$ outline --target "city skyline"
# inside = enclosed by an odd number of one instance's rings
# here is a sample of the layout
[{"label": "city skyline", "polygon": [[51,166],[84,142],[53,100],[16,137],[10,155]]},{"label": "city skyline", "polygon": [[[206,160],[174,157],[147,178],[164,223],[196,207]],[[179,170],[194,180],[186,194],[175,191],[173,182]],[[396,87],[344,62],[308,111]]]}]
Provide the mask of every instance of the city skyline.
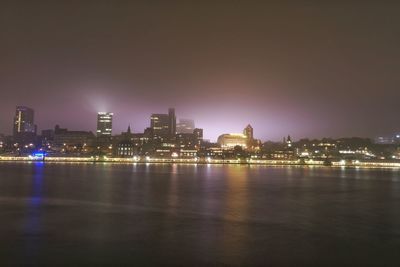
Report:
[{"label": "city skyline", "polygon": [[[100,131],[99,120],[104,116],[105,116],[112,121],[109,121],[111,127],[105,135],[110,135],[109,136],[122,133],[129,127],[134,132],[138,133],[143,132],[147,128],[152,126],[152,116],[157,115],[167,115],[169,114],[155,113],[150,113],[148,117],[147,124],[142,128],[138,128],[135,123],[129,123],[124,126],[119,123],[119,129],[114,128],[115,122],[118,122],[118,116],[116,121],[114,117],[115,112],[103,111],[96,112],[95,119],[84,123],[86,127],[78,128],[71,127],[62,121],[57,121],[55,124],[48,127],[41,127],[39,123],[35,123],[35,132],[39,133],[44,130],[53,129],[55,126],[60,125],[74,130],[89,131],[99,135]],[[392,131],[384,134],[372,136],[357,136],[353,135],[331,136],[305,136],[297,137],[297,139],[309,139],[332,138],[355,137],[372,138],[370,139],[384,138],[398,136],[400,131]],[[241,133],[244,125],[250,124],[248,122],[237,129],[231,128],[229,129],[235,129],[230,131],[221,127],[216,129],[214,132],[216,134],[215,139],[208,137],[207,133],[208,129],[205,129],[205,133],[204,138],[215,143],[220,135],[230,133]],[[264,141],[281,141],[282,137],[286,137],[287,134],[294,135],[291,133],[282,133],[281,135],[275,138],[266,138],[258,137]],[[195,124],[195,120],[186,118],[189,117],[185,115],[175,117],[176,124],[178,125],[180,121],[191,121]],[[34,108],[22,105],[19,105],[15,107],[17,114],[20,108],[28,109],[34,111],[36,115],[36,109]],[[10,134],[6,131],[0,133],[8,135],[12,134],[17,119],[15,115],[13,118],[13,127],[12,125]],[[35,122],[40,121],[36,116],[35,114]],[[92,128],[87,126],[93,124]],[[176,133],[180,133],[179,132],[176,128]],[[111,115],[111,118],[107,117]],[[257,129],[256,134],[257,136]]]},{"label": "city skyline", "polygon": [[0,230],[0,266],[321,266],[400,266],[400,50],[400,1],[275,0],[259,1],[233,0],[196,1],[170,0],[79,0],[0,0],[0,208],[2,216]]},{"label": "city skyline", "polygon": [[279,140],[282,135],[291,134],[297,138],[356,136],[373,137],[400,131],[399,113],[400,83],[398,79],[400,53],[398,49],[400,42],[398,10],[400,3],[363,3],[362,9],[357,1],[330,3],[317,2],[282,4],[262,3],[226,5],[222,2],[210,3],[182,3],[177,1],[146,3],[121,3],[113,6],[104,1],[80,3],[36,1],[29,3],[5,2],[0,11],[0,37],[3,41],[0,45],[0,87],[3,96],[0,100],[0,133],[10,134],[11,117],[16,104],[34,107],[36,114],[36,121],[40,129],[50,128],[61,121],[69,128],[92,130],[97,128],[92,118],[100,111],[109,110],[115,113],[115,131],[120,132],[130,125],[135,129],[142,129],[148,126],[148,115],[173,106],[186,117],[193,118],[198,126],[205,129],[205,138],[216,140],[221,128],[229,132],[239,132],[244,125],[251,123],[255,130],[255,135],[264,140]]}]

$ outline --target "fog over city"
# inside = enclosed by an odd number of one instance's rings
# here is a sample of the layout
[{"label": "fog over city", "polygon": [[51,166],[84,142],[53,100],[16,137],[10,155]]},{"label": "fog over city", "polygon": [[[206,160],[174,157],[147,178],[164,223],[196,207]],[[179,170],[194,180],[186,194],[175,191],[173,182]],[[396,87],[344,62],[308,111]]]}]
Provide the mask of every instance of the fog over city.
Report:
[{"label": "fog over city", "polygon": [[398,117],[400,92],[399,88],[400,30],[399,4],[394,2],[378,6],[372,1],[359,6],[359,1],[322,3],[318,1],[303,3],[294,2],[280,5],[258,1],[246,5],[234,4],[226,5],[225,1],[189,3],[168,1],[134,2],[123,1],[112,4],[108,1],[66,2],[24,2],[24,9],[19,1],[5,1],[0,8],[0,89],[0,133],[11,134],[15,106],[23,105],[35,108],[35,120],[40,130],[52,128],[57,124],[76,130],[95,130],[97,111],[109,111],[114,113],[114,133],[125,131],[129,124],[136,133],[149,126],[150,115],[175,106],[177,118],[190,118],[195,120],[197,126],[204,129],[204,137],[214,141],[222,132],[240,132],[250,122],[254,128],[255,136],[263,140],[281,140],[284,135],[291,134],[297,138],[308,137],[374,136],[391,134],[400,130]]}]

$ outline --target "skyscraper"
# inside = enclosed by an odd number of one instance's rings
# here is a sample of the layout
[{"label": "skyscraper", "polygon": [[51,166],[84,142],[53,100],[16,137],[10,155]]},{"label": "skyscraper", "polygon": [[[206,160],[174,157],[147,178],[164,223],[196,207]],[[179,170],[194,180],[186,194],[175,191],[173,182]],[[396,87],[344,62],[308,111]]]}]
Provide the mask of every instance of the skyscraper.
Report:
[{"label": "skyscraper", "polygon": [[176,132],[176,122],[175,109],[173,108],[169,108],[168,114],[169,118],[169,136],[171,137],[175,136]]},{"label": "skyscraper", "polygon": [[150,126],[154,135],[154,136],[165,137],[169,134],[169,118],[168,114],[152,114],[150,120]]},{"label": "skyscraper", "polygon": [[244,128],[243,133],[247,138],[250,142],[251,141],[254,139],[253,134],[253,129],[251,125],[249,124]]},{"label": "skyscraper", "polygon": [[112,123],[113,113],[107,112],[98,112],[97,121],[97,135],[98,137],[107,136],[111,136],[112,134]]},{"label": "skyscraper", "polygon": [[195,136],[196,140],[196,145],[200,146],[202,144],[203,140],[203,129],[199,128],[195,128],[193,131],[193,135]]},{"label": "skyscraper", "polygon": [[14,118],[13,133],[14,138],[17,142],[22,143],[31,142],[33,141],[36,134],[36,126],[34,123],[34,110],[31,108],[23,106],[17,106],[16,109],[16,113]]},{"label": "skyscraper", "polygon": [[13,132],[14,136],[15,136],[20,133],[34,133],[35,131],[34,118],[34,110],[28,107],[23,106],[19,106],[17,107],[16,108],[16,114],[14,118],[14,123]]},{"label": "skyscraper", "polygon": [[153,132],[154,136],[162,137],[165,138],[169,137],[170,138],[174,137],[176,133],[176,120],[175,111],[172,107],[168,110],[168,114],[152,114],[151,117],[150,126]]},{"label": "skyscraper", "polygon": [[194,120],[188,119],[180,119],[178,124],[177,125],[176,129],[177,133],[193,133],[194,128],[195,130],[195,125]]},{"label": "skyscraper", "polygon": [[203,129],[199,128],[195,128],[193,131],[193,133],[196,137],[197,139],[202,140],[203,138]]}]

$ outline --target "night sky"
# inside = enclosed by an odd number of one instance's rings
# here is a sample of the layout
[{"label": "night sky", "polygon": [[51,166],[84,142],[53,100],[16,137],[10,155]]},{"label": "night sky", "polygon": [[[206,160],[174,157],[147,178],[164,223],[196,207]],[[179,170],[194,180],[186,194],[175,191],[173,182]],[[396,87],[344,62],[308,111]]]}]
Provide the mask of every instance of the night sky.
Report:
[{"label": "night sky", "polygon": [[114,111],[114,134],[124,131],[130,123],[135,133],[149,126],[150,113],[167,112],[168,107],[176,107],[177,118],[193,118],[198,127],[204,128],[205,138],[215,140],[218,135],[227,132],[240,132],[249,123],[253,125],[255,137],[264,140],[279,140],[289,133],[296,139],[308,137],[376,136],[400,131],[400,4],[393,1],[298,1],[275,4],[271,1],[185,1],[95,1],[2,1],[0,7],[0,132],[10,134],[16,105],[25,105],[35,109],[35,120],[40,130],[59,124],[72,130],[95,130],[97,111]]}]

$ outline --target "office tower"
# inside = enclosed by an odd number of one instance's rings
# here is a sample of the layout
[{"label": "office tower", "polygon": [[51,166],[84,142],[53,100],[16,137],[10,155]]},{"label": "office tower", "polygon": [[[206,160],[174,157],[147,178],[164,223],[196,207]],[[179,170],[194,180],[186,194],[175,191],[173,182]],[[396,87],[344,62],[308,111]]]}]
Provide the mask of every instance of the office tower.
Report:
[{"label": "office tower", "polygon": [[193,133],[196,137],[196,139],[201,140],[203,139],[203,129],[199,128],[195,128],[193,131]]},{"label": "office tower", "polygon": [[188,119],[181,119],[180,118],[179,123],[177,123],[176,129],[177,133],[193,133],[194,128],[195,130],[195,125],[194,120]]},{"label": "office tower", "polygon": [[168,112],[169,120],[169,136],[171,137],[175,136],[176,132],[176,122],[175,109],[173,108],[169,108]]},{"label": "office tower", "polygon": [[21,143],[29,143],[34,141],[36,133],[36,126],[34,123],[34,110],[28,107],[23,106],[20,106],[16,107],[16,113],[14,118],[13,133],[14,138],[16,142]]},{"label": "office tower", "polygon": [[35,133],[34,116],[34,110],[30,108],[22,106],[18,106],[16,109],[16,114],[14,119],[14,123],[13,132],[14,136],[21,133]]},{"label": "office tower", "polygon": [[199,128],[195,128],[193,131],[193,135],[195,136],[196,141],[196,145],[200,146],[203,142],[203,129]]},{"label": "office tower", "polygon": [[162,137],[164,138],[169,137],[173,137],[176,133],[176,120],[175,111],[173,108],[169,108],[168,114],[152,114],[151,117],[150,126],[153,132],[154,136]]},{"label": "office tower", "polygon": [[150,120],[151,118],[150,126],[155,137],[156,136],[166,137],[169,133],[169,118],[168,114],[152,114]]},{"label": "office tower", "polygon": [[254,139],[253,134],[253,129],[251,125],[249,124],[244,128],[243,133],[247,138],[250,142],[251,141]]},{"label": "office tower", "polygon": [[113,113],[107,112],[99,112],[97,118],[97,136],[100,137],[104,137],[111,136],[112,134],[112,123]]}]

